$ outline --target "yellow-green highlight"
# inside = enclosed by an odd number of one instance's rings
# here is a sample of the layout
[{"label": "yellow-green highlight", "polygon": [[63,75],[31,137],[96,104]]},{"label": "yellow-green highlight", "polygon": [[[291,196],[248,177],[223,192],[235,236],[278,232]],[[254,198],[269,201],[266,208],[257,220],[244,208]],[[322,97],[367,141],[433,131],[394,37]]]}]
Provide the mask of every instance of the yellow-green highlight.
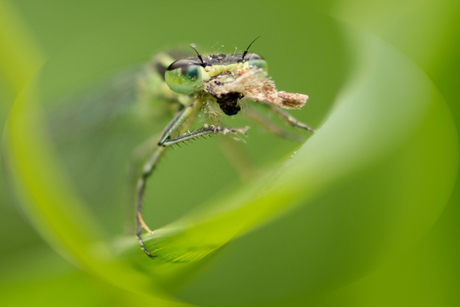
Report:
[{"label": "yellow-green highlight", "polygon": [[44,56],[35,40],[28,30],[21,17],[13,7],[7,0],[0,0],[0,40],[1,44],[0,53],[0,73],[5,76],[8,85],[14,94],[18,94],[27,81],[29,80],[44,62]]}]

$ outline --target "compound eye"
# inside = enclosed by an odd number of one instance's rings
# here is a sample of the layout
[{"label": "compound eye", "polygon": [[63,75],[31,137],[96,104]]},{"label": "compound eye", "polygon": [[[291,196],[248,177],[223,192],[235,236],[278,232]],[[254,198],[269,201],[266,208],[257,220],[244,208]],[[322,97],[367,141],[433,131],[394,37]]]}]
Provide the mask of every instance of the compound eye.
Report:
[{"label": "compound eye", "polygon": [[202,72],[201,63],[193,60],[177,60],[170,65],[167,69],[165,73],[165,80],[169,88],[176,93],[188,95],[201,90],[200,86],[202,82]]},{"label": "compound eye", "polygon": [[254,53],[249,53],[244,57],[244,61],[247,61],[250,69],[251,68],[256,67],[262,69],[267,72],[268,72],[268,65],[266,61],[259,55]]},{"label": "compound eye", "polygon": [[261,59],[259,60],[251,60],[248,62],[249,68],[251,68],[256,67],[264,70],[264,71],[268,72],[268,66],[266,61]]}]

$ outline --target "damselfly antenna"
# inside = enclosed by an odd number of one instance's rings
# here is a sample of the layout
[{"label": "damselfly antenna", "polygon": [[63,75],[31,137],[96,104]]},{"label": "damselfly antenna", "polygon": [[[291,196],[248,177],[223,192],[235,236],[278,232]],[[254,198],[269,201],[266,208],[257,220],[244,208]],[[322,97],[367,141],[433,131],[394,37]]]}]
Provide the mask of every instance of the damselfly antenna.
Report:
[{"label": "damselfly antenna", "polygon": [[200,60],[203,66],[204,66],[206,65],[202,58],[202,57],[199,53],[194,46],[194,45],[191,44],[190,47],[196,52],[197,56]]},{"label": "damselfly antenna", "polygon": [[244,58],[248,52],[249,49],[254,42],[259,38],[261,37],[259,36],[253,40],[246,49],[243,53],[242,55],[242,59],[244,59]]}]

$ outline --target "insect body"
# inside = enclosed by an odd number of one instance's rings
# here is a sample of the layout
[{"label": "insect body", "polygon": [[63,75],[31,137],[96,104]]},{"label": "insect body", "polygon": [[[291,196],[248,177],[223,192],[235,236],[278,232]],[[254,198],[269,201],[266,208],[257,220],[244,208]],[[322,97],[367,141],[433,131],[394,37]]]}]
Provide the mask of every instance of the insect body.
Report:
[{"label": "insect body", "polygon": [[[160,137],[156,148],[145,164],[137,186],[136,215],[136,233],[142,250],[150,257],[156,256],[145,248],[141,235],[142,228],[151,232],[142,219],[141,212],[142,201],[147,179],[152,173],[169,146],[208,135],[223,134],[236,135],[241,134],[245,135],[249,127],[235,128],[224,127],[219,125],[221,116],[234,116],[241,112],[241,102],[243,98],[249,99],[264,104],[291,126],[313,132],[314,130],[292,117],[281,109],[299,109],[306,103],[308,96],[303,94],[289,93],[282,91],[277,91],[275,84],[268,76],[268,67],[266,62],[260,55],[247,52],[252,42],[243,53],[225,54],[213,54],[203,58],[194,47],[197,57],[174,60],[166,54],[161,54],[155,57],[148,70],[144,83],[144,90],[150,94],[152,100],[163,100],[175,113],[175,117],[166,127]],[[244,114],[280,137],[291,135],[272,123],[249,107]],[[206,113],[210,122],[194,132],[187,131],[198,112]]]}]

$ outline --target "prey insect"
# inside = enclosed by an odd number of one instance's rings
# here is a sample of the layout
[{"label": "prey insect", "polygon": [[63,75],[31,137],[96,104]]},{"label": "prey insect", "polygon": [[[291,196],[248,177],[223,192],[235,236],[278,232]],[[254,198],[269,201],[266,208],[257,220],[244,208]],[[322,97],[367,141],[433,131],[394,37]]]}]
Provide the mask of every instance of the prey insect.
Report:
[{"label": "prey insect", "polygon": [[[152,232],[143,220],[141,213],[142,203],[147,181],[152,174],[167,149],[174,145],[212,135],[229,135],[235,137],[247,134],[248,127],[231,128],[222,126],[220,120],[221,116],[234,116],[241,112],[271,132],[282,137],[292,135],[272,123],[248,104],[247,109],[242,111],[241,105],[242,99],[255,101],[263,104],[288,124],[296,128],[314,132],[309,126],[300,122],[282,109],[299,109],[306,103],[308,95],[278,91],[273,80],[269,78],[267,62],[258,54],[248,52],[255,39],[242,53],[224,54],[213,54],[204,57],[191,45],[197,57],[173,59],[171,55],[165,54],[160,54],[155,57],[149,67],[144,82],[144,88],[150,89],[154,99],[166,101],[166,106],[174,108],[176,114],[163,131],[154,150],[145,163],[137,185],[136,198],[136,233],[141,249],[150,257],[155,257],[155,252],[149,252],[145,246],[141,235],[143,229],[148,232]],[[192,132],[188,130],[199,112],[205,115],[209,123],[197,130]]]}]

